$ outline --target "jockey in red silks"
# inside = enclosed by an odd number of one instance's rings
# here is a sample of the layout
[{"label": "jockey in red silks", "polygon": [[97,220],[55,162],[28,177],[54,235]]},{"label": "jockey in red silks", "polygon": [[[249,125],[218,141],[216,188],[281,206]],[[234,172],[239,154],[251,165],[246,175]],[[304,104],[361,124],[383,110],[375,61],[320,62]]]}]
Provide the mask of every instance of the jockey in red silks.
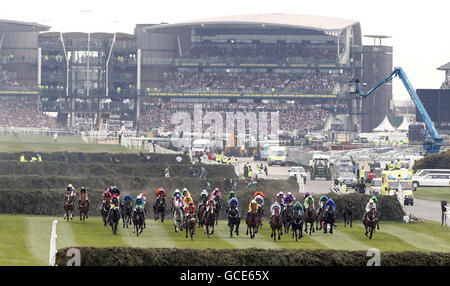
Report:
[{"label": "jockey in red silks", "polygon": [[166,197],[164,196],[166,196],[166,192],[164,188],[160,187],[156,192],[156,197],[157,199],[161,197],[160,196]]}]

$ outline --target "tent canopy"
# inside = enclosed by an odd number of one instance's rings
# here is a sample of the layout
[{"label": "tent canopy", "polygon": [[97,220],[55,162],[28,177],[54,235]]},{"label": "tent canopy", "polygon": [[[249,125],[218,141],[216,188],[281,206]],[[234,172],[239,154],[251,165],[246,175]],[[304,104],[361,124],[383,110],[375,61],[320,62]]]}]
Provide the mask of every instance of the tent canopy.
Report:
[{"label": "tent canopy", "polygon": [[395,131],[395,129],[391,124],[386,116],[382,122],[379,126],[373,129],[374,132],[382,132]]},{"label": "tent canopy", "polygon": [[406,118],[404,117],[402,122],[400,126],[396,129],[399,131],[407,131],[409,130],[409,126],[410,124]]}]

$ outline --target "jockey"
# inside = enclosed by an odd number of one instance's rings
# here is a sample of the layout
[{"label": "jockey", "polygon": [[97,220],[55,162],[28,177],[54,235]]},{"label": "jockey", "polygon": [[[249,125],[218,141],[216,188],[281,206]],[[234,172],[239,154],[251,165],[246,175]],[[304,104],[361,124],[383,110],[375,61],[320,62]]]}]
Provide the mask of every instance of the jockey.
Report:
[{"label": "jockey", "polygon": [[238,208],[238,201],[236,197],[232,197],[234,198],[231,198],[228,204],[228,206],[225,212],[227,213],[232,209],[230,208],[235,207],[238,213],[238,214],[240,218],[240,214]]},{"label": "jockey", "polygon": [[87,189],[86,191],[85,187],[83,187],[80,189],[80,193],[79,204],[81,203],[81,195],[84,194],[85,194],[85,198],[88,206],[89,208],[89,202]]},{"label": "jockey", "polygon": [[162,187],[160,187],[156,192],[156,196],[157,200],[160,196],[164,196],[165,198],[166,193],[165,189]]},{"label": "jockey", "polygon": [[145,208],[144,197],[140,196],[143,194],[140,194],[134,201],[134,210],[132,215],[133,219],[135,218],[138,211],[141,211],[143,216],[143,220],[144,228],[146,227],[145,218],[146,210]]},{"label": "jockey", "polygon": [[198,206],[200,209],[200,206],[204,204],[208,199],[208,192],[205,190],[204,189],[201,193],[199,200],[199,204]]},{"label": "jockey", "polygon": [[301,202],[300,201],[296,201],[293,207],[293,210],[295,214],[297,211],[298,210],[299,215],[302,216],[303,216],[303,206]]},{"label": "jockey", "polygon": [[125,193],[125,197],[124,195],[122,199],[121,205],[124,205],[127,199],[130,199],[131,202],[134,203],[134,199],[131,195],[127,193],[126,195]]},{"label": "jockey", "polygon": [[325,211],[329,211],[328,210],[331,206],[334,212],[336,209],[336,205],[332,198],[330,198],[326,201],[325,206]]},{"label": "jockey", "polygon": [[120,207],[119,206],[119,200],[117,196],[118,195],[113,195],[110,201],[110,203],[111,209],[116,208]]},{"label": "jockey", "polygon": [[288,204],[292,204],[292,203],[295,199],[295,198],[292,194],[291,192],[287,192],[289,193],[285,196],[284,201],[285,206],[290,205]]},{"label": "jockey", "polygon": [[180,189],[176,189],[173,194],[172,197],[172,199],[175,198],[177,194],[181,196],[181,194],[179,190]]},{"label": "jockey", "polygon": [[365,208],[365,212],[366,211],[363,217],[363,220],[364,222],[369,212],[373,209],[377,210],[376,209],[376,205],[375,201],[371,198],[367,204]]},{"label": "jockey", "polygon": [[307,208],[311,205],[313,208],[314,211],[314,199],[309,193],[308,191],[305,195],[305,199],[304,204],[305,209],[309,209]]},{"label": "jockey", "polygon": [[257,191],[253,194],[253,198],[257,199],[255,198],[260,197],[262,199],[262,203],[261,205],[265,204],[264,203],[265,196],[263,192],[259,191]]},{"label": "jockey", "polygon": [[105,202],[110,200],[112,195],[107,189],[103,194],[102,197],[103,201],[101,202],[105,203]]},{"label": "jockey", "polygon": [[216,203],[214,199],[212,198],[210,198],[207,203],[207,206],[205,212],[203,214],[203,220],[205,220],[206,216],[209,211],[211,207],[215,207]]},{"label": "jockey", "polygon": [[228,199],[231,200],[233,198],[237,198],[235,192],[234,191],[230,191],[229,196],[228,194]]},{"label": "jockey", "polygon": [[272,204],[272,205],[270,209],[271,213],[271,219],[275,214],[275,208],[278,208],[279,210],[280,215],[282,210],[282,209],[281,205],[278,200],[276,201]]},{"label": "jockey", "polygon": [[252,210],[252,206],[255,205],[256,205],[256,211],[258,211],[260,207],[260,205],[256,202],[257,201],[253,199],[249,204],[249,210],[248,208],[247,218],[248,218]]},{"label": "jockey", "polygon": [[[185,210],[185,214],[186,220],[188,216],[188,215],[193,214],[194,214],[195,217],[195,206],[193,202],[194,201],[190,201],[187,205],[186,203]],[[185,221],[187,222],[187,220]]]},{"label": "jockey", "polygon": [[183,188],[182,194],[183,200],[184,198],[185,197],[187,193],[189,193],[187,189],[188,188]]},{"label": "jockey", "polygon": [[258,194],[255,198],[254,196],[254,198],[262,208],[264,205],[264,197]]},{"label": "jockey", "polygon": [[173,202],[172,211],[173,211],[176,204],[179,204],[179,206],[184,207],[183,199],[182,198],[180,194],[176,194],[173,200]]},{"label": "jockey", "polygon": [[187,206],[190,201],[194,202],[193,201],[192,197],[191,197],[189,192],[186,192],[186,194],[183,200],[184,204],[185,205]]},{"label": "jockey", "polygon": [[146,201],[146,197],[144,193],[140,193],[137,197],[137,199],[142,199],[142,203],[145,210]]},{"label": "jockey", "polygon": [[185,222],[187,225],[188,219],[189,216],[193,216],[195,219],[195,206],[193,202],[194,201],[191,201],[186,205],[185,210]]},{"label": "jockey", "polygon": [[325,204],[328,200],[327,196],[326,195],[322,195],[319,200],[319,205],[321,209],[323,208]]},{"label": "jockey", "polygon": [[75,197],[76,193],[75,189],[72,184],[69,184],[67,187],[67,192],[70,192],[70,194],[72,197],[73,198]]},{"label": "jockey", "polygon": [[376,196],[372,196],[371,198],[374,202],[375,204],[375,208],[376,208],[378,204],[378,200]]},{"label": "jockey", "polygon": [[112,195],[116,195],[118,200],[120,200],[120,191],[117,186],[113,186],[112,191],[111,190]]},{"label": "jockey", "polygon": [[219,188],[216,187],[212,193],[211,194],[211,198],[212,198],[214,199],[217,195],[219,198],[220,199],[222,195],[222,194],[219,189]]}]

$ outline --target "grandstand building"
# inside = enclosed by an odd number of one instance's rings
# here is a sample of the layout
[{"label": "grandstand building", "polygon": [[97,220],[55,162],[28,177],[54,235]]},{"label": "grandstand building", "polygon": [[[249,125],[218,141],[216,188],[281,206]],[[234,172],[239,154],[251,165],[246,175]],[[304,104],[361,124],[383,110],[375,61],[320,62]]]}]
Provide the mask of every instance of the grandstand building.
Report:
[{"label": "grandstand building", "polygon": [[[355,76],[365,82],[385,76],[385,69],[392,64],[392,55],[383,59],[385,68],[369,68],[378,63],[379,48],[363,47],[361,29],[359,21],[317,16],[282,14],[254,14],[206,19],[168,24],[137,24],[134,34],[106,33],[70,33],[48,32],[50,27],[29,23],[26,29],[34,29],[32,48],[33,68],[27,68],[28,76],[16,72],[16,77],[21,79],[20,87],[36,92],[37,86],[42,103],[42,110],[46,112],[57,112],[59,125],[74,127],[84,125],[99,126],[106,123],[129,124],[141,130],[150,130],[160,125],[170,128],[167,122],[172,112],[189,107],[194,103],[204,103],[224,113],[226,108],[250,108],[261,107],[280,111],[284,110],[292,117],[286,117],[282,127],[288,130],[298,129],[355,132],[378,124],[390,110],[386,107],[393,95],[390,89],[379,92],[383,95],[377,95],[377,108],[365,108],[364,103],[346,95],[346,83]],[[23,33],[10,26],[1,30],[9,29],[9,34]],[[11,85],[10,81],[3,81],[1,89]],[[4,52],[0,43],[0,54],[8,56]],[[153,116],[162,112],[166,117]],[[309,112],[314,116],[302,116]]]}]

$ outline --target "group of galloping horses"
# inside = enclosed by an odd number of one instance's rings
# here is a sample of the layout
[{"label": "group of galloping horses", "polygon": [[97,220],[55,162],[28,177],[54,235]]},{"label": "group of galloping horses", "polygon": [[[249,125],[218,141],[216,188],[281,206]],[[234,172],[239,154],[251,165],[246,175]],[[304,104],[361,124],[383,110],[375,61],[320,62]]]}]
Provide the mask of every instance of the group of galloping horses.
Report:
[{"label": "group of galloping horses", "polygon": [[[275,241],[280,239],[283,233],[289,234],[290,229],[293,237],[297,241],[303,237],[303,230],[310,235],[316,231],[324,230],[323,232],[332,234],[336,217],[333,207],[327,210],[323,207],[316,212],[311,204],[304,210],[302,215],[299,208],[294,209],[292,204],[289,204],[281,210],[275,207],[274,212],[270,219],[271,237]],[[186,214],[182,205],[175,204],[172,209],[175,232],[186,230],[186,238],[193,239],[198,221],[199,226],[204,228],[204,232],[209,238],[214,232],[214,226],[218,224],[219,212],[221,208],[220,199],[217,199],[215,206],[211,206],[206,214],[206,204],[201,204],[194,215]],[[104,225],[110,224],[113,234],[117,234],[117,227],[122,216],[123,227],[126,228],[133,223],[133,229],[139,237],[145,227],[145,216],[140,209],[133,217],[134,210],[130,200],[126,200],[124,204],[111,210],[109,201],[103,203],[101,211]],[[253,239],[258,231],[262,227],[263,209],[257,205],[253,205],[246,219],[247,228],[246,235]],[[228,224],[231,239],[234,231],[239,236],[240,217],[236,206],[231,206],[227,213]],[[377,209],[371,209],[363,221],[366,236],[370,233],[371,240],[375,227],[379,230]],[[165,196],[157,197],[153,206],[155,221],[161,218],[161,222],[164,222],[166,205]],[[73,219],[75,206],[74,197],[66,194],[64,205],[64,219]],[[80,215],[80,221],[84,222],[88,217],[89,205],[86,200],[85,194],[81,193],[78,208]],[[343,210],[344,226],[351,226],[354,218],[353,205],[349,202]]]},{"label": "group of galloping horses", "polygon": [[[64,202],[64,219],[68,221],[73,219],[75,210],[75,197],[69,194],[66,194]],[[80,220],[84,223],[88,216],[89,209],[89,205],[87,201],[86,194],[82,193],[80,193],[80,199],[78,205],[78,209],[80,216]]]}]

